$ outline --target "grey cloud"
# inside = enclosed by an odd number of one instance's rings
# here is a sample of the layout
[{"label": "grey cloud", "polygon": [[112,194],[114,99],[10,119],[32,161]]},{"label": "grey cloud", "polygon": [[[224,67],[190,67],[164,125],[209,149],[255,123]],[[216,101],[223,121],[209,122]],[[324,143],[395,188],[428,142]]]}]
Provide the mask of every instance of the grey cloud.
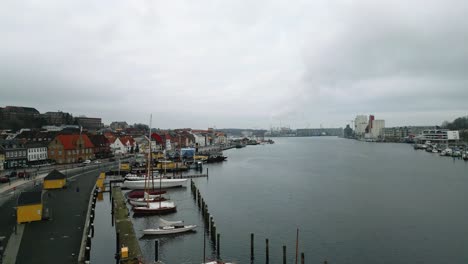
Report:
[{"label": "grey cloud", "polygon": [[[468,53],[465,43],[468,38],[467,24],[463,21],[468,5],[461,1],[348,1],[344,0],[328,1],[108,1],[7,1],[0,3],[0,85],[2,89],[0,105],[14,104],[35,106],[42,111],[58,110],[103,117],[105,122],[126,119],[130,122],[145,122],[150,112],[158,116],[157,127],[205,126],[230,127],[267,127],[281,123],[298,127],[308,125],[342,126],[356,114],[373,112],[388,119],[387,125],[407,122],[402,113],[411,112],[423,122],[439,122],[463,111],[463,98],[468,98],[467,80],[465,72]],[[433,113],[433,108],[439,109],[440,113]]]}]

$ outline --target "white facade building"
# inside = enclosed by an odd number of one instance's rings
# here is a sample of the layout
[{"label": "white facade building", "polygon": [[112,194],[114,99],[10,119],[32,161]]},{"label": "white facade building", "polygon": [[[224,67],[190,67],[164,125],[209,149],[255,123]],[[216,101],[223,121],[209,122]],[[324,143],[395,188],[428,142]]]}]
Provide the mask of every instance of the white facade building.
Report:
[{"label": "white facade building", "polygon": [[127,153],[127,146],[126,146],[121,142],[119,138],[116,138],[115,141],[110,144],[111,151],[115,154],[123,154]]},{"label": "white facade building", "polygon": [[27,156],[28,162],[40,161],[44,161],[48,159],[48,154],[47,147],[43,146],[30,146],[32,147],[27,147]]},{"label": "white facade building", "polygon": [[421,134],[416,137],[417,140],[424,141],[453,141],[457,141],[460,139],[459,135],[459,131],[452,131],[445,129],[429,129],[428,130],[424,130]]},{"label": "white facade building", "polygon": [[383,128],[385,128],[385,121],[383,120],[373,120],[372,123],[372,127],[370,132],[372,137],[375,139],[379,138],[383,138]]},{"label": "white facade building", "polygon": [[206,138],[205,136],[201,134],[193,133],[193,135],[195,139],[195,144],[199,143],[198,144],[198,146],[206,146]]},{"label": "white facade building", "polygon": [[357,115],[354,122],[355,124],[355,129],[354,127],[355,133],[356,135],[361,136],[365,134],[365,131],[368,124],[368,117],[365,115]]}]

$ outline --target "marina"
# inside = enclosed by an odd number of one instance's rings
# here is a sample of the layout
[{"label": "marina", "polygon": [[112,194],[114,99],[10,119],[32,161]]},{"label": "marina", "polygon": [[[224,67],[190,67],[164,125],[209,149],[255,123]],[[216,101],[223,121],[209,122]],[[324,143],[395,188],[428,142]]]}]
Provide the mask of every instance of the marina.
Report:
[{"label": "marina", "polygon": [[[154,237],[145,235],[144,229],[157,229],[160,225],[160,216],[130,217],[143,259],[149,261],[155,259],[154,240],[159,239],[158,259],[166,263],[199,263],[219,260],[225,262],[247,263],[252,260],[262,262],[268,259],[274,263],[282,260],[284,255],[287,263],[295,262],[296,230],[299,229],[298,257],[305,256],[306,263],[344,263],[350,258],[355,262],[370,262],[386,259],[391,263],[405,263],[412,262],[435,263],[446,260],[456,263],[467,257],[466,252],[456,246],[468,243],[463,233],[468,231],[463,219],[467,217],[462,200],[468,198],[465,191],[468,181],[464,173],[467,167],[466,163],[440,158],[436,155],[409,151],[412,146],[405,144],[371,144],[332,137],[316,138],[279,138],[276,145],[254,146],[226,151],[230,161],[225,163],[209,165],[210,177],[193,178],[186,188],[167,188],[166,193],[177,205],[177,212],[163,216],[166,221],[179,221],[183,219],[187,226],[196,225],[195,231]],[[451,215],[451,224],[442,230],[438,227],[444,222],[442,215]],[[447,231],[451,237],[450,243],[441,238]],[[296,149],[294,159],[284,155],[292,150]],[[438,247],[440,252],[431,254],[427,249]],[[294,164],[296,168],[293,175],[288,173]],[[311,165],[301,169],[306,160]],[[392,191],[389,187],[398,188],[398,194]],[[398,214],[400,218],[391,218],[392,214]],[[290,165],[284,168],[285,161]],[[391,225],[399,228],[387,228]]]}]

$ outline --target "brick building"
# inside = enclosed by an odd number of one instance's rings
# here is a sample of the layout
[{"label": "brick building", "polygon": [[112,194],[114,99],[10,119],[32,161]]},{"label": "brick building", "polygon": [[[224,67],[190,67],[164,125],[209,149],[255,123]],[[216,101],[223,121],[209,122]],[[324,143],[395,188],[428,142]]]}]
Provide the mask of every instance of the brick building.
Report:
[{"label": "brick building", "polygon": [[89,138],[86,134],[73,134],[71,135],[58,135],[55,139],[51,141],[48,147],[48,155],[49,159],[54,160],[59,164],[81,162],[88,159],[94,159],[94,146]]}]

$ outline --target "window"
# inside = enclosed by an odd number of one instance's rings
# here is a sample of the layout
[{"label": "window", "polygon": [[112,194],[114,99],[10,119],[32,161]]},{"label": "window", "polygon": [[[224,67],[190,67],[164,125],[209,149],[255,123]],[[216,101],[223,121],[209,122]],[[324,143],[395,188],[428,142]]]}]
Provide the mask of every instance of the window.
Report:
[{"label": "window", "polygon": [[62,155],[62,151],[60,149],[58,152],[58,155]]}]

